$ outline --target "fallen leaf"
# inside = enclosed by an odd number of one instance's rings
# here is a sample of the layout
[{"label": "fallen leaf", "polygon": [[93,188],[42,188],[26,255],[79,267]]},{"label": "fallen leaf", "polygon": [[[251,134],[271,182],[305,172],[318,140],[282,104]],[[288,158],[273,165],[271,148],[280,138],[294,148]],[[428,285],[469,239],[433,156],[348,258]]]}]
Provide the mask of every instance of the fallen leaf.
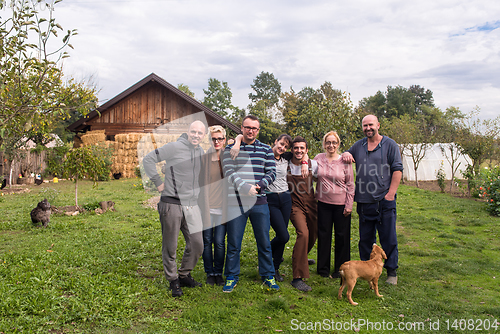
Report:
[{"label": "fallen leaf", "polygon": [[54,252],[52,250],[48,249],[47,252]]}]

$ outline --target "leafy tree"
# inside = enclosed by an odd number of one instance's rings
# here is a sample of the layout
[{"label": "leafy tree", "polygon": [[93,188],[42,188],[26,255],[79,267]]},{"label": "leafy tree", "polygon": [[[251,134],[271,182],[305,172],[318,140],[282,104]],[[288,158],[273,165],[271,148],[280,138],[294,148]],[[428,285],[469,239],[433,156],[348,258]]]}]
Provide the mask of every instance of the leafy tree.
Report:
[{"label": "leafy tree", "polygon": [[397,117],[401,115],[408,114],[412,117],[415,113],[415,107],[416,97],[411,91],[399,85],[395,87],[389,86],[388,85],[386,95],[386,113],[384,116],[389,118],[393,117]]},{"label": "leafy tree", "polygon": [[232,105],[231,98],[232,100],[232,93],[229,87],[227,82],[221,81],[211,77],[208,81],[208,88],[203,90],[205,95],[203,102],[203,104],[225,118],[228,118],[236,108],[236,107]]},{"label": "leafy tree", "polygon": [[415,95],[415,102],[416,112],[421,111],[420,107],[424,105],[432,107],[434,107],[434,102],[433,95],[432,91],[428,89],[426,90],[422,87],[418,85],[411,85],[408,90]]},{"label": "leafy tree", "polygon": [[98,181],[104,179],[109,179],[109,175],[111,171],[111,154],[110,150],[101,146],[93,145],[95,146],[85,146],[73,149],[68,152],[63,163],[64,176],[75,181],[75,205],[78,206],[78,180],[85,178],[93,180],[96,187]]},{"label": "leafy tree", "polygon": [[275,140],[284,130],[283,126],[277,123],[272,120],[272,116],[270,110],[268,109],[264,100],[261,100],[252,106],[249,113],[259,118],[260,128],[258,139],[262,142],[271,145],[273,144]]},{"label": "leafy tree", "polygon": [[195,96],[194,92],[191,91],[188,85],[181,83],[180,82],[177,86],[178,89],[183,92],[189,96],[194,98]]},{"label": "leafy tree", "polygon": [[262,100],[265,105],[266,109],[271,108],[276,106],[279,101],[279,99],[281,92],[281,83],[275,78],[274,74],[267,72],[262,72],[253,80],[253,84],[251,86],[255,93],[250,93],[249,98],[254,104]]},{"label": "leafy tree", "polygon": [[[44,4],[46,9],[42,13],[36,8],[40,1],[36,0],[13,0],[10,4],[11,16],[6,19],[0,18],[0,86],[0,141],[10,137],[14,139],[23,137],[31,133],[44,133],[60,120],[71,116],[71,111],[77,108],[84,114],[94,108],[96,103],[95,92],[91,92],[93,96],[82,94],[73,99],[80,87],[76,88],[79,84],[71,80],[64,80],[61,63],[63,59],[69,56],[65,50],[71,48],[70,39],[76,34],[76,30],[68,30],[64,32],[53,16],[54,12],[54,6],[62,0]],[[58,38],[60,33],[64,33],[60,42],[56,43],[53,39]],[[0,1],[0,9],[6,8],[6,2]]]},{"label": "leafy tree", "polygon": [[455,176],[461,163],[458,159],[462,156],[460,148],[456,143],[452,142],[448,143],[443,143],[439,144],[441,152],[450,165],[451,169],[451,178],[452,182],[450,182],[450,193],[452,192]]},{"label": "leafy tree", "polygon": [[434,107],[433,93],[428,89],[426,89],[418,85],[413,85],[408,88],[399,85],[394,87],[388,85],[385,92],[378,91],[375,95],[363,99],[359,102],[358,111],[361,115],[372,114],[376,115],[379,119],[397,117],[407,114],[411,116],[417,115],[423,113],[423,106]]},{"label": "leafy tree", "polygon": [[422,115],[412,117],[406,114],[399,117],[393,117],[392,119],[383,121],[384,127],[384,133],[396,141],[400,148],[400,153],[405,156],[411,158],[414,168],[414,174],[417,188],[419,187],[418,176],[418,169],[427,151],[433,144],[433,137],[428,135],[426,131],[426,124],[425,119]]},{"label": "leafy tree", "polygon": [[376,116],[381,120],[385,117],[386,102],[386,98],[384,94],[379,89],[375,95],[368,97],[363,98],[359,103],[359,108],[361,108],[363,112],[363,117],[368,114],[372,114]]},{"label": "leafy tree", "polygon": [[389,137],[395,141],[398,145],[400,150],[401,158],[403,158],[404,153],[407,151],[408,147],[414,143],[415,139],[413,138],[414,130],[414,122],[409,115],[404,115],[397,118],[392,118],[391,120],[383,119],[380,121],[381,125],[381,132]]},{"label": "leafy tree", "polygon": [[355,128],[359,127],[360,120],[354,112],[349,94],[338,90],[330,90],[331,86],[329,83],[325,83],[321,88],[317,90],[312,102],[297,116],[297,127],[296,132],[292,135],[300,135],[307,140],[312,157],[313,156],[323,151],[322,144],[323,136],[328,132],[333,130],[337,132],[341,140],[341,150],[348,148],[357,140]]},{"label": "leafy tree", "polygon": [[299,115],[303,113],[313,101],[316,94],[316,90],[311,87],[305,87],[297,93],[290,86],[290,92],[283,92],[280,97],[281,102],[279,108],[284,120],[285,124],[285,132],[293,136],[294,135],[298,134],[297,130],[299,126],[297,119]]},{"label": "leafy tree", "polygon": [[460,121],[460,134],[457,139],[457,143],[460,147],[463,153],[468,155],[472,161],[472,166],[471,166],[473,173],[477,175],[479,173],[480,165],[486,160],[493,157],[496,146],[496,139],[498,138],[500,131],[500,116],[492,120],[490,119],[481,119],[478,117],[480,113],[479,107],[476,107]]}]

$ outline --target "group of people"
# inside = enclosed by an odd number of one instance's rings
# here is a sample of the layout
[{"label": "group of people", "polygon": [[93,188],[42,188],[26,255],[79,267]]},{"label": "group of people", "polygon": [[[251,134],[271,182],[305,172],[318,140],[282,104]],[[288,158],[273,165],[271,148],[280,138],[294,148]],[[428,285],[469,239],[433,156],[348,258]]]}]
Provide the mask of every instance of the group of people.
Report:
[{"label": "group of people", "polygon": [[[380,125],[374,115],[363,117],[362,125],[365,136],[344,153],[340,154],[340,136],[334,131],[328,132],[323,139],[324,152],[311,159],[308,155],[308,142],[299,136],[293,139],[285,133],[276,139],[272,148],[257,139],[260,128],[259,119],[249,114],[242,120],[241,133],[232,145],[226,145],[226,132],[220,125],[207,128],[212,142],[211,148],[205,153],[199,145],[207,131],[206,124],[195,120],[178,140],[156,149],[143,158],[144,170],[161,194],[158,210],[162,229],[162,256],[164,271],[174,298],[183,295],[182,287],[197,287],[202,286],[190,274],[202,255],[208,284],[222,286],[224,292],[232,292],[239,280],[241,247],[247,221],[251,222],[258,252],[258,271],[264,286],[270,290],[279,290],[278,282],[284,281],[280,267],[286,245],[289,240],[288,225],[291,220],[297,234],[292,256],[292,287],[305,292],[313,290],[304,279],[309,278],[309,266],[316,262],[318,274],[324,277],[338,278],[341,264],[350,260],[351,220],[353,201],[357,202],[360,234],[359,251],[361,260],[368,260],[378,230],[381,245],[388,257],[385,263],[388,284],[397,284],[398,251],[396,233],[396,193],[402,173],[402,165],[398,145],[391,139],[378,133]],[[186,245],[179,270],[175,261],[179,231],[183,233]],[[159,175],[155,164],[164,161],[165,181]],[[317,262],[307,256],[317,241]],[[333,272],[331,268],[332,233],[335,243]],[[352,163],[356,163],[356,180],[354,180]],[[271,226],[276,234],[270,241]]]}]

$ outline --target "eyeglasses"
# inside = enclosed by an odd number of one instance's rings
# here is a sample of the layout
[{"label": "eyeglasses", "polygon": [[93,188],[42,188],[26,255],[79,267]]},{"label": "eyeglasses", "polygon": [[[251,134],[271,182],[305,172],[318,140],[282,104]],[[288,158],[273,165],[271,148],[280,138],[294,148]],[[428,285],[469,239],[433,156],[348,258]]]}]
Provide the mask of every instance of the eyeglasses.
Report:
[{"label": "eyeglasses", "polygon": [[259,128],[246,126],[243,126],[244,129],[248,131],[254,131],[254,132],[259,130]]},{"label": "eyeglasses", "polygon": [[214,143],[217,142],[221,142],[225,140],[225,138],[223,137],[219,138],[213,137],[212,140]]},{"label": "eyeglasses", "polygon": [[325,146],[329,146],[330,145],[334,146],[338,144],[338,142],[332,141],[327,141],[326,143],[325,141]]}]

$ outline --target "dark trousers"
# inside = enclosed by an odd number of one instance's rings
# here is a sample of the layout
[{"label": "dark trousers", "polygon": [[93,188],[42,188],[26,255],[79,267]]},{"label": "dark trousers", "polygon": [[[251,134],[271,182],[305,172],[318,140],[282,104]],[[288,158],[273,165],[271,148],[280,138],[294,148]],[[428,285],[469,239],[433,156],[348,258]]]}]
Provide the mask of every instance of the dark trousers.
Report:
[{"label": "dark trousers", "polygon": [[288,225],[290,217],[292,205],[291,196],[289,192],[284,192],[282,193],[267,193],[266,195],[270,213],[270,222],[271,226],[275,232],[275,236],[271,241],[271,245],[274,268],[278,270],[281,263],[282,263],[285,246],[289,239]]},{"label": "dark trousers", "polygon": [[345,205],[334,205],[318,201],[317,211],[318,213],[318,228],[317,271],[320,276],[329,276],[330,272],[332,237],[332,228],[335,234],[334,269],[333,273],[338,272],[341,265],[350,260],[350,242],[351,214],[347,217],[343,215]]},{"label": "dark trousers", "polygon": [[388,271],[395,271],[398,267],[398,247],[396,229],[396,219],[397,215],[396,208],[396,200],[390,201],[383,199],[379,202],[373,203],[357,203],[357,211],[359,215],[359,232],[360,236],[359,247],[359,251],[361,260],[369,260],[373,244],[376,243],[376,232],[378,231],[380,243],[387,256],[384,266]]}]

